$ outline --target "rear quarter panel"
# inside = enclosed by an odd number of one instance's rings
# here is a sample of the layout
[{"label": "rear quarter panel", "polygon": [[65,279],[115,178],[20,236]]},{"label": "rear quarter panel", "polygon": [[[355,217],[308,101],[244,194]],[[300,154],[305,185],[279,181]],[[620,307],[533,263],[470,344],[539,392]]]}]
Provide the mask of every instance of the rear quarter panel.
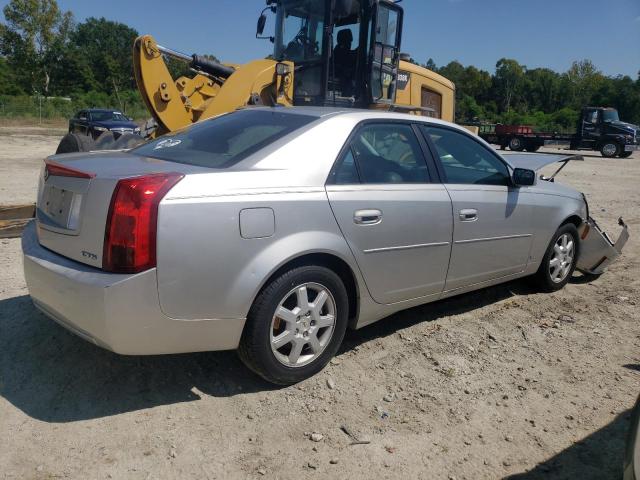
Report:
[{"label": "rear quarter panel", "polygon": [[[361,282],[355,262],[331,212],[324,188],[310,187],[273,194],[265,193],[169,200],[163,201],[159,210],[158,235],[158,285],[161,308],[168,317],[179,319],[231,318],[244,318],[258,292],[270,275],[288,261],[308,253],[326,252],[336,255],[349,264],[356,275],[357,282]],[[272,236],[258,238],[242,238],[240,231],[240,213],[242,209],[268,208],[274,211],[275,230]]]}]

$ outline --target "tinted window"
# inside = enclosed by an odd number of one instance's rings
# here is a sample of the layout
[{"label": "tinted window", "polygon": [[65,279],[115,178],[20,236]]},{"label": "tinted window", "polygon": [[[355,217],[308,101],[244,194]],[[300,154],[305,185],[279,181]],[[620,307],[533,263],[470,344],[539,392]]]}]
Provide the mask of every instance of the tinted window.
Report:
[{"label": "tinted window", "polygon": [[255,111],[247,110],[224,115],[196,124],[189,128],[170,135],[166,135],[133,150],[134,154],[193,165],[214,168],[228,168],[290,133],[316,120],[316,117],[285,113],[277,111]]},{"label": "tinted window", "polygon": [[360,181],[353,154],[350,147],[338,163],[331,175],[329,182],[334,184],[341,185],[358,184]]},{"label": "tinted window", "polygon": [[371,124],[360,128],[350,143],[351,151],[356,161],[362,183],[429,183],[429,178],[426,165],[419,144],[411,126],[402,124]]},{"label": "tinted window", "polygon": [[421,127],[431,140],[435,146],[446,176],[446,183],[459,184],[509,185],[509,172],[505,164],[501,161],[487,148],[465,134],[448,129],[433,127]]},{"label": "tinted window", "polygon": [[119,112],[99,111],[91,112],[91,117],[93,121],[128,121],[128,118]]}]

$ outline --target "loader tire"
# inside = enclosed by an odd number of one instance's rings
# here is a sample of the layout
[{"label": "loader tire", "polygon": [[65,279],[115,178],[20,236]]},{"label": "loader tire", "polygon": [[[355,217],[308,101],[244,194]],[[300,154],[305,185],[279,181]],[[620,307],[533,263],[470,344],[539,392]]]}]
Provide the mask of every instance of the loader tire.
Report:
[{"label": "loader tire", "polygon": [[113,150],[124,150],[133,148],[143,143],[144,142],[144,138],[137,134],[127,133],[123,133],[115,142],[113,145]]},{"label": "loader tire", "polygon": [[87,152],[95,149],[95,143],[91,137],[74,133],[69,133],[64,136],[60,142],[56,151],[56,154],[61,154],[83,152]]},{"label": "loader tire", "polygon": [[114,145],[116,141],[115,135],[111,131],[107,131],[100,134],[95,141],[95,145],[94,150],[110,150],[114,149]]}]

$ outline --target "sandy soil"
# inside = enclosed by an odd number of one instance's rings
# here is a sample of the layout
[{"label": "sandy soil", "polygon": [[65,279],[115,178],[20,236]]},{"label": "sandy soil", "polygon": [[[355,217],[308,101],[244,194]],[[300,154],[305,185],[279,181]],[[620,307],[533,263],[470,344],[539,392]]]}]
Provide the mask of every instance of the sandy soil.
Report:
[{"label": "sandy soil", "polygon": [[21,204],[35,202],[37,191],[37,181],[44,158],[54,153],[62,136],[52,135],[14,133],[6,134],[15,130],[0,130],[0,205]]},{"label": "sandy soil", "polygon": [[[597,280],[578,277],[562,291],[552,295],[533,292],[522,280],[403,312],[362,330],[349,333],[338,357],[319,375],[295,387],[274,389],[247,371],[232,352],[152,357],[120,357],[80,340],[37,312],[29,300],[21,269],[19,240],[0,240],[0,478],[52,479],[259,478],[302,479],[324,478],[519,479],[619,479],[629,410],[640,388],[640,273],[639,156],[625,160],[603,160],[597,156],[569,166],[559,179],[586,192],[594,215],[613,233],[618,214],[626,217],[633,234],[622,259]],[[19,136],[0,139],[6,145],[0,152],[0,202],[33,199],[35,179],[42,157],[55,148],[56,138]],[[354,445],[342,426],[367,443]]]}]

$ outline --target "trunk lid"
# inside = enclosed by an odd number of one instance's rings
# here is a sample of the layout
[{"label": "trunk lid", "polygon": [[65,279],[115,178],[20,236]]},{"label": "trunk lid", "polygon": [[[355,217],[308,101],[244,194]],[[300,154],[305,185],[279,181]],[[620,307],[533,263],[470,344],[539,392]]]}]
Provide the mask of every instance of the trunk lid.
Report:
[{"label": "trunk lid", "polygon": [[[102,268],[105,231],[111,198],[119,180],[153,173],[174,172],[185,174],[200,173],[206,169],[150,158],[137,156],[124,152],[90,152],[80,154],[60,155],[49,157],[42,169],[39,182],[36,212],[36,221],[39,241],[41,245],[61,255],[94,267]],[[54,166],[50,170],[46,168],[47,164]]]}]

